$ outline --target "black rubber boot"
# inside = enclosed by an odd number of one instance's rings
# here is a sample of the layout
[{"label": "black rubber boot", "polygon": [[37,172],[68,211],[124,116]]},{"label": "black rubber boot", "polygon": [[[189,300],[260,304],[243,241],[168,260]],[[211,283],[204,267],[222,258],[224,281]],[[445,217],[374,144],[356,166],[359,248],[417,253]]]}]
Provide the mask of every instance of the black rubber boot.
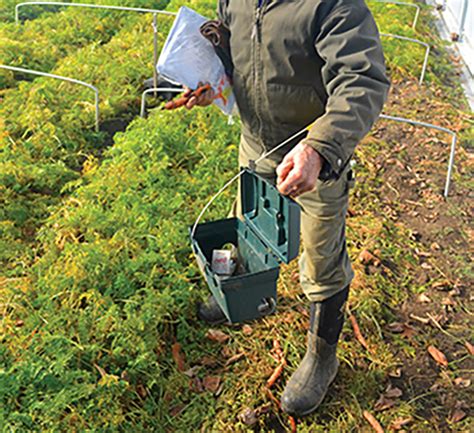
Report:
[{"label": "black rubber boot", "polygon": [[212,295],[208,297],[207,301],[199,304],[198,307],[198,317],[202,320],[211,325],[215,325],[220,324],[227,322],[227,318],[224,313],[219,306],[215,299]]},{"label": "black rubber boot", "polygon": [[307,351],[300,365],[288,382],[281,398],[282,409],[288,414],[299,417],[307,415],[316,410],[327,393],[329,386],[336,376],[339,364],[336,355],[337,343],[342,329],[344,318],[344,306],[348,296],[349,286],[325,301],[318,303],[310,303],[310,328],[308,334]]}]

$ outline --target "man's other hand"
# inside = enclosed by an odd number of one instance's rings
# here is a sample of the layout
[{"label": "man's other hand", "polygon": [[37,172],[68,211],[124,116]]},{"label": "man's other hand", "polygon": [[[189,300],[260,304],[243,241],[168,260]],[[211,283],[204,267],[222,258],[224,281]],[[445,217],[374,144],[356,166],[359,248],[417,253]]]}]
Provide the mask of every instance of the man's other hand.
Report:
[{"label": "man's other hand", "polygon": [[[200,95],[196,97],[197,96],[192,96],[186,104],[186,109],[191,109],[195,106],[199,106],[204,107],[208,106],[212,104],[215,98],[215,91],[211,88]],[[192,89],[185,87],[185,91],[183,95],[185,97],[189,96],[193,91]],[[198,87],[202,87],[205,83],[199,82]]]},{"label": "man's other hand", "polygon": [[323,164],[323,160],[319,153],[311,147],[303,143],[298,143],[285,157],[276,170],[277,176],[277,187],[281,194],[291,196],[295,198],[305,193],[315,189],[317,180]]}]

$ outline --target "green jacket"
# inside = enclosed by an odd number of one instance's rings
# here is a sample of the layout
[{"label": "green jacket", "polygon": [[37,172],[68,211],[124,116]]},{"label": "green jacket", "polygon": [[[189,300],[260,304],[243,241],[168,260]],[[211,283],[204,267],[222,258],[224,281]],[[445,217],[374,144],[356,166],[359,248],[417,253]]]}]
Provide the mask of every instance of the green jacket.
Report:
[{"label": "green jacket", "polygon": [[[230,50],[234,68],[233,81],[235,94],[243,125],[243,134],[246,140],[267,149],[274,147],[294,133],[316,120],[304,141],[318,151],[329,164],[331,169],[338,175],[350,161],[356,145],[368,132],[380,113],[387,96],[389,85],[386,73],[383,53],[377,28],[371,13],[363,0],[263,0],[259,8],[259,0],[219,0],[218,9],[219,18],[230,28]],[[280,153],[288,152],[289,147]]]}]

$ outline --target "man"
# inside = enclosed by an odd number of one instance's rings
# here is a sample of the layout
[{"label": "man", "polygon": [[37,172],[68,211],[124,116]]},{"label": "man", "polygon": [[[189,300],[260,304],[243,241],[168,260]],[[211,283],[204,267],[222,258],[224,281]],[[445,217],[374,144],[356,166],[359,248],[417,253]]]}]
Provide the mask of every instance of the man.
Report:
[{"label": "man", "polygon": [[[293,196],[302,208],[302,237],[304,250],[300,260],[300,280],[302,288],[310,303],[310,321],[306,354],[285,388],[281,401],[283,410],[294,416],[308,415],[319,406],[337,372],[336,348],[343,323],[343,311],[353,274],[346,248],[345,223],[351,179],[350,161],[357,143],[366,135],[380,113],[389,89],[389,82],[386,76],[383,54],[375,22],[363,0],[220,0],[218,8],[219,18],[230,31],[230,54],[233,65],[233,86],[242,122],[242,135],[239,160],[241,166],[247,166],[264,152],[279,144],[299,130],[315,121],[306,137],[287,146],[261,162],[256,168],[260,174],[275,179],[280,193]],[[226,319],[212,296],[200,309],[199,316],[212,324]],[[210,93],[189,100],[187,107],[209,105],[214,95]]]}]

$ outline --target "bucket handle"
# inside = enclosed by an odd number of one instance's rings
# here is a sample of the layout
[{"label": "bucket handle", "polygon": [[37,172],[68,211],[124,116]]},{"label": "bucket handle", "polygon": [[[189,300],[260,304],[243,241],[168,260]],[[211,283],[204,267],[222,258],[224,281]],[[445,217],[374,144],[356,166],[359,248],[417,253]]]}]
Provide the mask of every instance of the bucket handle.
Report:
[{"label": "bucket handle", "polygon": [[[196,229],[205,213],[217,198],[229,187],[237,180],[241,177],[245,170],[243,168],[240,172],[233,177],[213,196],[211,198],[204,207],[198,216],[192,227],[191,234],[191,238],[194,238],[195,233]],[[284,146],[304,133],[310,130],[314,123],[311,124],[300,130],[282,142],[272,149],[264,153],[255,161],[251,163],[255,166],[264,159],[268,157]]]}]

